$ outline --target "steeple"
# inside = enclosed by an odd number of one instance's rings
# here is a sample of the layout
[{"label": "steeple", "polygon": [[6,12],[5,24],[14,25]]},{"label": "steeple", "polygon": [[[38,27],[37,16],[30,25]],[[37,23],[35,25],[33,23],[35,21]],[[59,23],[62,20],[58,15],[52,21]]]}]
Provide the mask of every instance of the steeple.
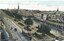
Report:
[{"label": "steeple", "polygon": [[19,2],[18,4],[18,11],[19,9]]},{"label": "steeple", "polygon": [[57,13],[59,11],[58,7],[57,9]]},{"label": "steeple", "polygon": [[17,12],[19,15],[19,2],[18,4]]}]

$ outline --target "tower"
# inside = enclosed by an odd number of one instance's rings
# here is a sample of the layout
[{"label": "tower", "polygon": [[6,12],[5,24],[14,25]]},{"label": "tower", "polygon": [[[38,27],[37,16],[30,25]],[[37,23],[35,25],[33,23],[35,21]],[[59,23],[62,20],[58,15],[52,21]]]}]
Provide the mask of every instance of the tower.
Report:
[{"label": "tower", "polygon": [[17,12],[19,15],[19,2],[18,4]]},{"label": "tower", "polygon": [[58,7],[57,9],[57,13],[59,11]]},{"label": "tower", "polygon": [[19,3],[18,5],[18,11],[19,9]]}]

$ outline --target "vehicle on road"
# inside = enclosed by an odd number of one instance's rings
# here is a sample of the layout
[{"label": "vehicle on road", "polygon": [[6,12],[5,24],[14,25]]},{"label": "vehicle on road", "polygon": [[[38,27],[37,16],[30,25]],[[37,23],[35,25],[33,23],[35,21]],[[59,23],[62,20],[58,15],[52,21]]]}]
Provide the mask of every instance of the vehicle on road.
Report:
[{"label": "vehicle on road", "polygon": [[17,28],[14,28],[14,31],[17,31]]}]

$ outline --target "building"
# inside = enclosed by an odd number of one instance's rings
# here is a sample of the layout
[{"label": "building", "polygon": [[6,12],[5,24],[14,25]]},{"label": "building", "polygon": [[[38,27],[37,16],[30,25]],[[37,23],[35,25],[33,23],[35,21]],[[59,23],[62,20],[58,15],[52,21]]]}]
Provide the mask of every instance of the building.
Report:
[{"label": "building", "polygon": [[48,15],[47,14],[43,14],[42,18],[44,19],[42,20],[47,20],[48,19]]},{"label": "building", "polygon": [[43,14],[37,13],[38,14],[34,14],[34,17],[39,20],[44,21],[42,20],[47,20],[48,19],[48,15],[47,14]]}]

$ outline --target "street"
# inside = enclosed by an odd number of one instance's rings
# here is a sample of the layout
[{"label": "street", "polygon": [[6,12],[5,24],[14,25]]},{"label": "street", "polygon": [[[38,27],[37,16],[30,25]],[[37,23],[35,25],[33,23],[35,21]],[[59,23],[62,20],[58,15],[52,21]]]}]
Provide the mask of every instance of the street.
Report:
[{"label": "street", "polygon": [[[5,20],[8,26],[7,28],[10,30],[11,30],[14,40],[15,39],[17,39],[17,41],[22,41],[20,40],[25,41],[26,41],[28,40],[24,38],[26,37],[23,37],[21,33],[22,33],[22,30],[11,20],[7,18],[7,20],[5,17],[4,21]],[[17,31],[14,30],[16,27]],[[13,29],[11,29],[11,28],[12,28]]]},{"label": "street", "polygon": [[[4,22],[6,26],[6,30],[7,28],[11,33],[13,37],[13,39],[15,39],[17,41],[29,41],[21,34],[22,32],[22,30],[10,19],[6,17],[3,17]],[[14,30],[16,27],[17,31]],[[3,13],[3,12],[2,11],[2,13]],[[11,30],[11,28],[12,28],[12,29]]]}]

